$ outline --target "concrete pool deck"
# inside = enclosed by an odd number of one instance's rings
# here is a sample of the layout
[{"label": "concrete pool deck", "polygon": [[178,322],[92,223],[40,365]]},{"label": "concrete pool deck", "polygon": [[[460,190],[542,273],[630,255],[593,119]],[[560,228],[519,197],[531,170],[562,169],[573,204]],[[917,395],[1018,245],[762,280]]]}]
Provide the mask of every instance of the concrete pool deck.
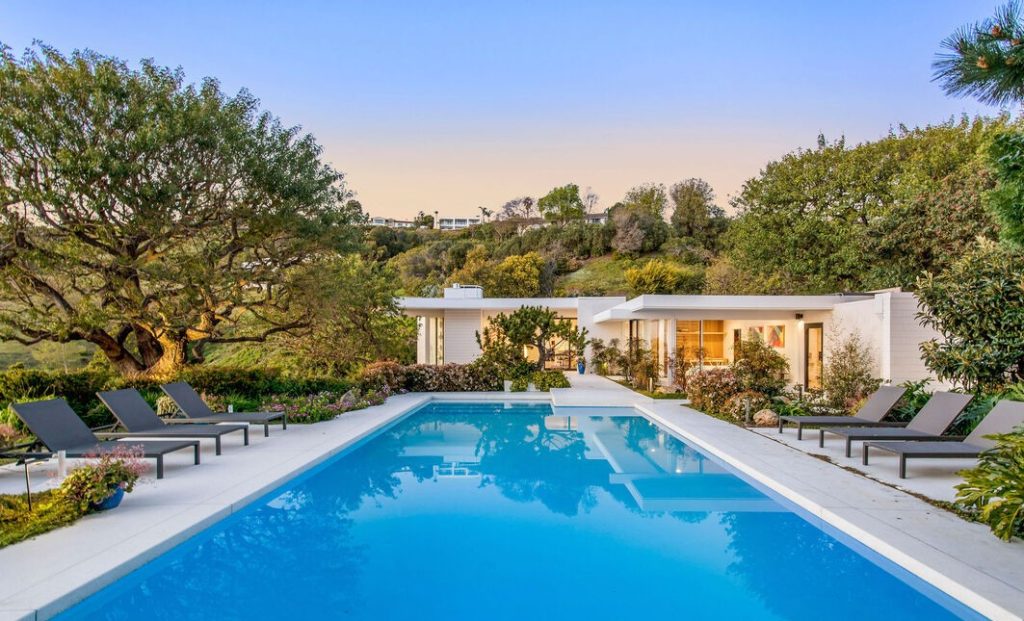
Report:
[{"label": "concrete pool deck", "polygon": [[[91,515],[68,527],[0,550],[0,567],[6,568],[0,586],[0,619],[46,619],[143,564],[211,524],[431,400],[504,401],[549,400],[544,393],[437,393],[397,395],[383,405],[344,415],[332,421],[309,426],[293,425],[286,431],[272,429],[269,439],[253,432],[251,447],[241,447],[241,440],[226,440],[222,457],[213,456],[212,443],[204,443],[203,464],[194,468],[185,454],[168,460],[166,477],[158,482],[148,476],[116,511]],[[574,407],[631,406],[670,431],[798,505],[822,524],[830,524],[987,616],[997,619],[1024,618],[1024,543],[1003,543],[991,535],[986,527],[970,523],[899,490],[855,474],[761,434],[707,416],[683,406],[679,401],[651,400],[601,377],[571,375],[573,388],[552,394],[556,409],[571,413]],[[0,478],[3,491],[21,491],[20,469],[5,468]],[[37,484],[44,481],[52,463],[34,469]],[[817,448],[816,438],[802,442],[809,448]]]}]

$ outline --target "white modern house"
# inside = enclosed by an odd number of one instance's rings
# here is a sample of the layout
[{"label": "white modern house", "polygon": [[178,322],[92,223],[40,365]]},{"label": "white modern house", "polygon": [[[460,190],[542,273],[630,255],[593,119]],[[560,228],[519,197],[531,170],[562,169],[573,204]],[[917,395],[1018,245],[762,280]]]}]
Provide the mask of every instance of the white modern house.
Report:
[{"label": "white modern house", "polygon": [[[735,342],[756,334],[790,360],[790,382],[814,389],[820,386],[823,364],[828,360],[831,345],[845,334],[858,333],[873,351],[877,376],[895,382],[925,378],[930,374],[922,362],[919,345],[938,334],[917,322],[917,296],[897,289],[855,294],[774,296],[684,295],[644,295],[630,299],[623,297],[526,298],[487,298],[478,286],[456,286],[444,290],[444,298],[400,298],[405,314],[417,317],[419,327],[417,361],[424,364],[469,363],[481,354],[476,336],[496,314],[510,312],[525,306],[548,307],[588,330],[590,338],[617,339],[623,347],[630,338],[642,338],[658,358],[665,381],[670,380],[673,369],[670,360],[682,360],[706,366],[727,365],[732,361]],[[568,352],[557,352],[548,365],[553,368],[573,368],[575,363]]]},{"label": "white modern house", "polygon": [[461,230],[481,223],[481,218],[477,217],[437,217],[435,220],[435,228],[442,230]]},{"label": "white modern house", "polygon": [[377,226],[393,228],[402,228],[407,229],[416,228],[415,222],[408,220],[400,220],[392,218],[380,217],[371,217],[367,223],[371,226]]}]

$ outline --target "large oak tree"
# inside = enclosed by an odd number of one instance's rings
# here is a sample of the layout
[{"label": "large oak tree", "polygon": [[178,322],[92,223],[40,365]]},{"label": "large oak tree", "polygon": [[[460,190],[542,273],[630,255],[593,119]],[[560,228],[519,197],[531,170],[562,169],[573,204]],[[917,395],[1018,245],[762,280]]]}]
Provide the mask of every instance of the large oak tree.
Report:
[{"label": "large oak tree", "polygon": [[187,84],[181,71],[160,67],[148,60],[135,70],[122,61],[87,51],[66,56],[41,45],[18,58],[6,48],[0,49],[0,337],[26,343],[83,340],[96,344],[118,371],[127,374],[166,374],[201,356],[204,343],[265,340],[271,334],[305,328],[309,312],[293,302],[296,283],[308,283],[308,273],[319,259],[349,247],[355,230],[348,224],[362,215],[347,205],[342,174],[321,162],[319,144],[259,109],[258,101],[246,91],[228,97],[211,78],[198,85]]}]

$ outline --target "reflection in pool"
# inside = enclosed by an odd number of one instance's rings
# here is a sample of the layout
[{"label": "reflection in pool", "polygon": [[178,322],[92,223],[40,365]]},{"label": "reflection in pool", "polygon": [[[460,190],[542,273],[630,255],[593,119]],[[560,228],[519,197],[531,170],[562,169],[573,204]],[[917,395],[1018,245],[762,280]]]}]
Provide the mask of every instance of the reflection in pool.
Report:
[{"label": "reflection in pool", "polygon": [[870,619],[881,606],[892,619],[977,618],[972,612],[899,571],[897,576],[823,532],[699,452],[627,410],[620,416],[573,415],[571,407],[554,413],[549,405],[429,404],[355,450],[303,476],[180,545],[66,612],[65,619],[203,618],[502,619]]}]

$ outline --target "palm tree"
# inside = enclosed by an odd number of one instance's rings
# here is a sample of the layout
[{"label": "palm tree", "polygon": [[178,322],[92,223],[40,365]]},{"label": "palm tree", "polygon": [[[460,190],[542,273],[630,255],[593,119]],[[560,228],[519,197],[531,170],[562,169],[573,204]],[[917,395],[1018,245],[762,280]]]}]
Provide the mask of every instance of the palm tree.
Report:
[{"label": "palm tree", "polygon": [[982,22],[960,27],[942,42],[942,47],[950,52],[939,54],[933,65],[933,80],[939,82],[947,94],[960,97],[973,96],[985,104],[1005,105],[1024,101],[1024,23],[1021,19],[1021,6],[1019,0],[1012,0],[996,10],[995,16]]}]

